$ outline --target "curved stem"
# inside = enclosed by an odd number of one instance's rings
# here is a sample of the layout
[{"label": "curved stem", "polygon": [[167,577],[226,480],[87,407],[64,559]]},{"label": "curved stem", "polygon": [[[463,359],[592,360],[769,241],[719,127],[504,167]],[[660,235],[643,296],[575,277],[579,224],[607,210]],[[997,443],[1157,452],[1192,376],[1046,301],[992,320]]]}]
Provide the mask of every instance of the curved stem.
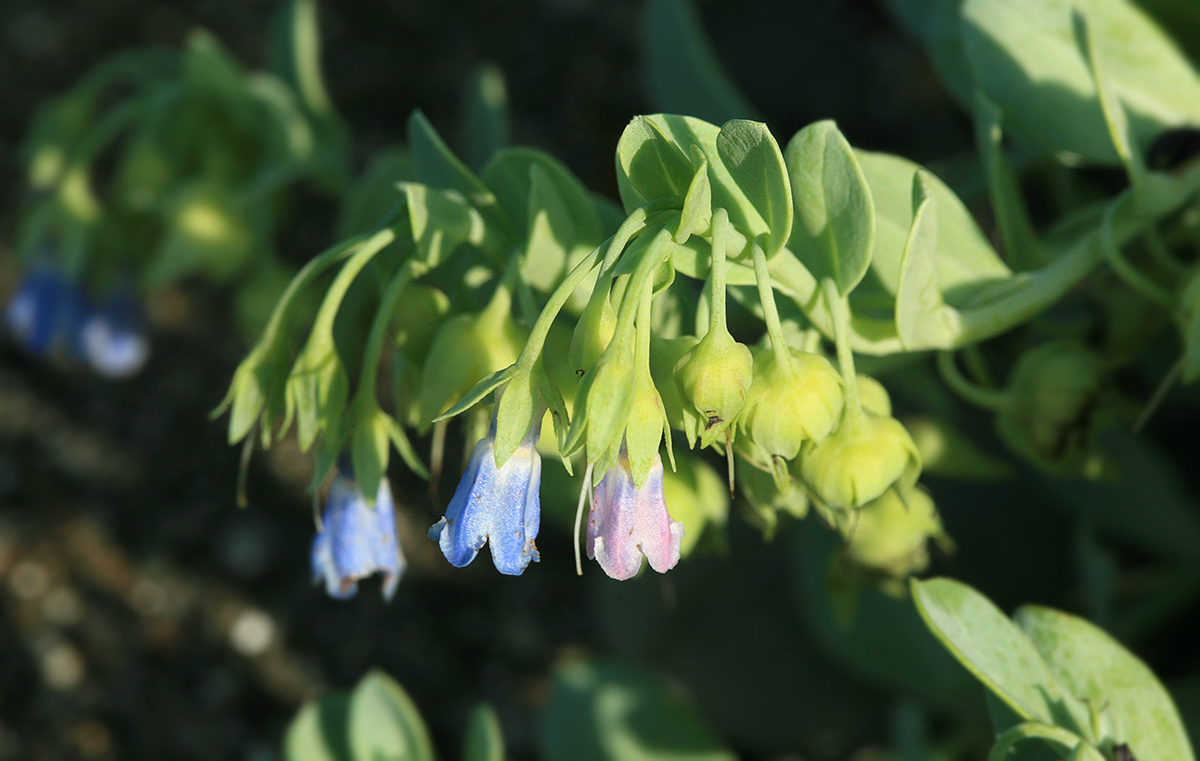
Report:
[{"label": "curved stem", "polygon": [[863,414],[858,390],[857,377],[850,341],[850,322],[849,305],[846,299],[839,291],[832,277],[822,280],[822,289],[832,322],[838,362],[842,377],[844,387],[843,391],[845,400],[843,420],[853,425],[861,421]]},{"label": "curved stem", "polygon": [[1100,242],[1104,255],[1115,273],[1130,287],[1148,300],[1170,311],[1175,309],[1175,300],[1172,295],[1152,280],[1141,273],[1126,259],[1113,233],[1113,216],[1116,203],[1109,207],[1100,230]]},{"label": "curved stem", "polygon": [[939,372],[947,386],[962,398],[972,404],[991,411],[1001,411],[1007,408],[1010,402],[1008,393],[1004,391],[982,387],[967,379],[961,372],[956,363],[953,352],[938,352],[937,357],[937,365]]},{"label": "curved stem", "polygon": [[585,500],[590,489],[594,464],[589,462],[585,471],[576,512],[573,535],[574,553],[576,572],[578,576],[582,576],[580,541],[579,537]]},{"label": "curved stem", "polygon": [[781,366],[791,368],[791,356],[786,344],[774,297],[765,254],[756,240],[752,245],[752,257],[757,287],[767,329],[776,361]]},{"label": "curved stem", "polygon": [[1061,727],[1034,722],[1025,722],[1010,729],[998,737],[989,754],[988,761],[1005,761],[1013,748],[1023,740],[1038,739],[1057,745],[1064,753],[1070,753],[1082,744],[1089,749],[1082,757],[1085,761],[1103,761],[1103,756],[1077,735]]},{"label": "curved stem", "polygon": [[1143,235],[1147,247],[1157,263],[1173,276],[1181,277],[1187,274],[1187,268],[1172,256],[1156,225],[1152,223],[1145,228]]}]

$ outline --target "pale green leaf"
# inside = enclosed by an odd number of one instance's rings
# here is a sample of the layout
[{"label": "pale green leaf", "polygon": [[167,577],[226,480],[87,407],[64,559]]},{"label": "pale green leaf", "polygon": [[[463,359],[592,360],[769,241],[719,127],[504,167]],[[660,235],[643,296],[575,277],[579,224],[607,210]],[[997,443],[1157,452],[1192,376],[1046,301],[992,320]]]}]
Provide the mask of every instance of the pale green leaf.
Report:
[{"label": "pale green leaf", "polygon": [[463,754],[463,761],[504,761],[504,743],[500,725],[494,709],[488,703],[480,703],[473,708],[469,716]]},{"label": "pale green leaf", "polygon": [[905,247],[896,297],[896,323],[901,342],[908,351],[953,347],[961,329],[957,312],[944,303],[936,272],[937,240],[937,211],[935,199],[929,189],[929,174],[919,171],[913,177],[913,222]]},{"label": "pale green leaf", "polygon": [[[789,173],[779,146],[764,123],[742,120],[733,120],[723,125],[716,139],[716,148],[721,161],[744,198],[766,225],[765,253],[770,260],[783,247],[792,231],[793,209],[792,187],[789,183]],[[868,227],[868,242],[873,224],[868,215],[855,221]],[[826,180],[835,183],[843,179],[839,173]],[[849,146],[845,144],[845,153],[852,164],[853,159]],[[858,189],[865,185],[859,172],[856,176]],[[840,191],[854,196],[854,189]],[[857,214],[858,208],[850,212]]]},{"label": "pale green leaf", "polygon": [[434,756],[432,745],[425,725],[413,702],[400,686],[384,673],[373,669],[360,681],[351,695],[349,723],[350,733],[350,745],[356,761],[433,761]]}]

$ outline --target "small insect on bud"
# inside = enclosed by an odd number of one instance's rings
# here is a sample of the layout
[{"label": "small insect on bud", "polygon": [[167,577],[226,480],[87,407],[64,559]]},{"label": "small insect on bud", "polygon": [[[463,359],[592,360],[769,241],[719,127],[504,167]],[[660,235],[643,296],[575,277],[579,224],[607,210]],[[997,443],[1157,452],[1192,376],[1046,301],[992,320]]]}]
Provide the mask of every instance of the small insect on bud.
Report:
[{"label": "small insect on bud", "polygon": [[675,368],[675,378],[684,401],[694,408],[696,416],[690,420],[694,428],[688,431],[689,442],[699,437],[702,448],[708,446],[722,436],[745,406],[748,392],[753,378],[753,359],[749,348],[733,339],[725,329],[711,330],[689,351],[679,361]]}]

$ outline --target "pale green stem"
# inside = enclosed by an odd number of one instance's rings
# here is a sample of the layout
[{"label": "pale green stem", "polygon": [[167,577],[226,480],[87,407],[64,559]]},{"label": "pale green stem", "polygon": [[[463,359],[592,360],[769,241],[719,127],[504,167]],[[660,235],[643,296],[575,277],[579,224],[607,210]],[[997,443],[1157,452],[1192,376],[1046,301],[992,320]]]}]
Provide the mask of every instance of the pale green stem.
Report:
[{"label": "pale green stem", "polygon": [[[1058,745],[1063,752],[1069,753],[1085,741],[1077,735],[1061,727],[1034,722],[1025,722],[1014,727],[999,736],[989,754],[988,761],[1005,761],[1013,748],[1023,740],[1032,739],[1044,740]],[[1091,753],[1085,754],[1084,759],[1103,761],[1103,757],[1093,749]]]},{"label": "pale green stem", "polygon": [[1116,203],[1109,207],[1100,231],[1100,242],[1104,255],[1115,273],[1129,286],[1148,300],[1169,311],[1175,309],[1175,299],[1163,288],[1137,270],[1125,257],[1113,234],[1113,216]]},{"label": "pale green stem", "polygon": [[1010,405],[1010,398],[1007,392],[995,389],[991,389],[980,386],[967,379],[958,368],[953,352],[938,352],[937,357],[937,365],[943,380],[951,390],[970,403],[982,408],[998,412],[1007,409]]},{"label": "pale green stem", "polygon": [[792,368],[791,356],[787,346],[775,302],[765,254],[756,240],[752,245],[752,257],[757,287],[767,329],[776,361],[780,367]]},{"label": "pale green stem", "polygon": [[1161,404],[1170,390],[1179,379],[1184,365],[1184,360],[1181,358],[1176,361],[1158,386],[1138,417],[1132,429],[1133,434],[1140,433],[1151,417]]},{"label": "pale green stem", "polygon": [[726,250],[729,225],[727,211],[723,208],[718,208],[713,212],[711,244],[712,249],[710,282],[711,286],[711,310],[709,318],[709,332],[719,331],[727,332],[726,319]]},{"label": "pale green stem", "polygon": [[633,336],[636,313],[641,308],[642,290],[651,291],[653,282],[652,278],[658,266],[662,263],[664,255],[670,250],[666,247],[673,242],[667,228],[660,228],[638,262],[626,288],[624,297],[621,302],[613,343],[624,347]]},{"label": "pale green stem", "polygon": [[580,543],[580,531],[585,501],[590,492],[591,483],[594,464],[589,462],[585,471],[579,497],[575,519],[573,535],[575,565],[577,575],[582,577],[582,569]]},{"label": "pale green stem", "polygon": [[856,371],[850,341],[850,308],[847,300],[839,291],[832,277],[822,280],[822,288],[833,328],[837,358],[843,381],[845,402],[844,406],[843,421],[854,427],[862,421],[863,414],[858,389]]}]

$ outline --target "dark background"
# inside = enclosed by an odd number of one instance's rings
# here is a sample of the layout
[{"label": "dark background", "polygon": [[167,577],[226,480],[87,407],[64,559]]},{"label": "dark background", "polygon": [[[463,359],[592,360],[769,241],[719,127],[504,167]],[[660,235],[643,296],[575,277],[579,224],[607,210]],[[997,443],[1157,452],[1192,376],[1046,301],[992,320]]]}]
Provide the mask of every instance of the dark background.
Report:
[{"label": "dark background", "polygon": [[[485,558],[460,572],[448,567],[424,533],[441,511],[422,484],[393,466],[401,535],[411,565],[392,604],[382,603],[374,580],[350,603],[337,603],[309,584],[308,551],[312,533],[305,456],[286,443],[252,461],[247,511],[234,506],[238,452],[225,444],[225,420],[209,421],[246,346],[231,325],[226,295],[194,283],[154,297],[154,354],[142,375],[121,384],[32,362],[6,341],[0,349],[0,759],[276,759],[282,731],[302,701],[326,688],[348,688],[371,666],[381,666],[403,683],[422,709],[444,758],[457,757],[467,710],[481,697],[497,705],[513,758],[536,754],[538,708],[546,698],[550,666],[570,653],[620,653],[676,681],[740,754],[751,759],[849,758],[886,741],[892,698],[860,682],[819,653],[796,602],[794,557],[811,540],[791,525],[769,544],[732,511],[729,553],[686,560],[672,575],[616,584],[590,566],[576,578],[567,533],[550,524],[539,540],[543,561],[517,580],[498,576]],[[331,95],[352,126],[357,168],[374,149],[401,140],[409,111],[420,107],[453,145],[461,86],[472,67],[487,58],[499,64],[509,80],[514,142],[543,148],[566,162],[591,188],[615,198],[612,150],[630,117],[655,109],[641,94],[638,2],[581,0],[443,2],[395,0],[376,3],[324,3],[321,12],[326,77]],[[874,2],[779,3],[699,3],[716,51],[781,141],[815,119],[835,118],[853,144],[926,161],[970,148],[969,125],[945,97],[917,47],[903,37]],[[17,274],[7,250],[23,191],[19,143],[37,107],[114,51],[145,45],[176,46],[196,26],[208,28],[250,68],[260,68],[270,2],[6,1],[0,7],[0,251],[6,293]],[[938,565],[966,575],[1011,556],[1021,519],[1038,522],[1037,539],[1008,587],[990,591],[1006,606],[1029,600],[1065,605],[1066,561],[1052,550],[1067,543],[1066,522],[1014,488],[997,487],[983,501],[944,485],[938,500],[964,552]],[[278,246],[287,259],[299,264],[329,243],[334,208],[317,194],[300,191]],[[967,524],[953,506],[972,502],[976,517]]]}]

